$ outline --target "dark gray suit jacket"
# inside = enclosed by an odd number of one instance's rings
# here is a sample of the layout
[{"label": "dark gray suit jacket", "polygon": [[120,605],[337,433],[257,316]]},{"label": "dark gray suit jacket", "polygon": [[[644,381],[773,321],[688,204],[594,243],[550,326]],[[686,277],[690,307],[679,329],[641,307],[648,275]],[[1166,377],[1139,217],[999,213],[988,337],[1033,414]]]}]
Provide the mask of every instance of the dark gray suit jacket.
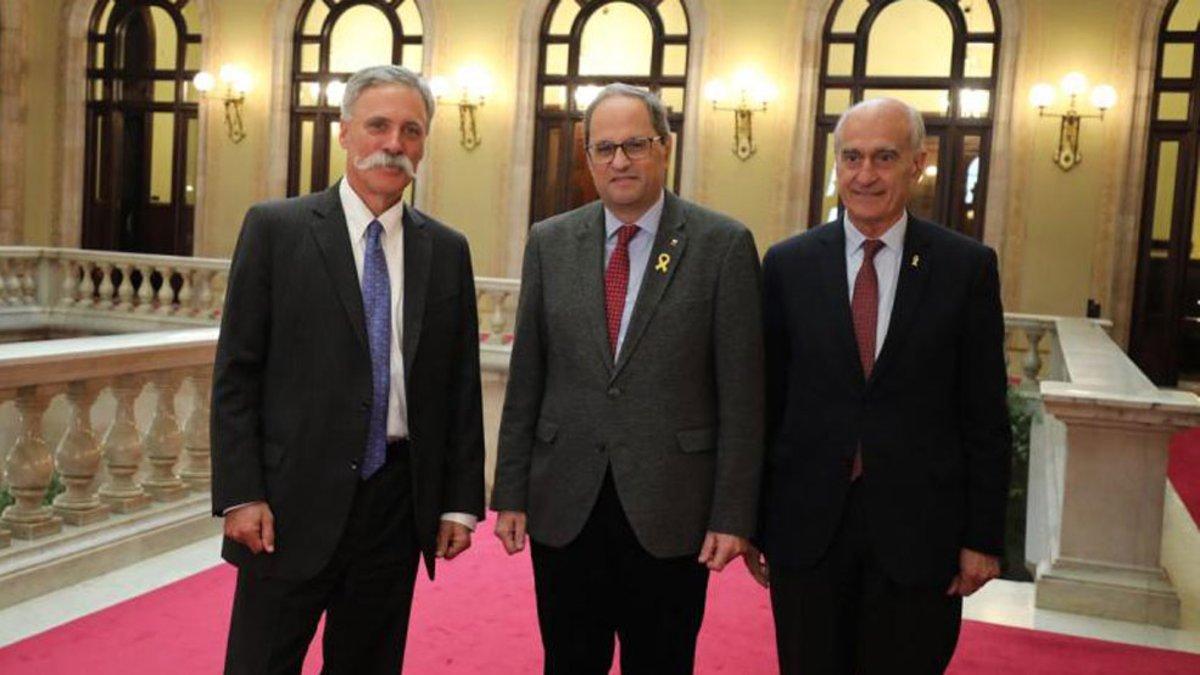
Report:
[{"label": "dark gray suit jacket", "polygon": [[[256,556],[242,545],[227,539],[222,553],[227,560],[265,576],[303,580],[319,571],[330,558],[341,536],[359,478],[359,462],[364,452],[372,391],[371,370],[360,287],[337,184],[325,192],[253,206],[247,214],[233,258],[214,371],[212,411],[213,510],[218,516],[229,506],[265,499],[275,515],[276,552]],[[475,290],[468,244],[462,235],[413,209],[404,217],[403,352],[412,470],[416,536],[431,575],[439,515],[446,512],[483,513],[483,441]]]},{"label": "dark gray suit jacket", "polygon": [[[750,537],[755,526],[763,442],[763,389],[759,259],[751,233],[742,224],[666,193],[662,219],[618,361],[613,364],[606,333],[603,274],[605,228],[602,204],[596,202],[533,225],[526,248],[513,354],[499,440],[499,456],[491,508],[527,512],[529,534],[540,543],[562,547],[577,536],[591,512],[609,465],[624,510],[642,547],[658,558],[697,554],[707,530]],[[664,271],[656,269],[662,253],[671,258]]]}]

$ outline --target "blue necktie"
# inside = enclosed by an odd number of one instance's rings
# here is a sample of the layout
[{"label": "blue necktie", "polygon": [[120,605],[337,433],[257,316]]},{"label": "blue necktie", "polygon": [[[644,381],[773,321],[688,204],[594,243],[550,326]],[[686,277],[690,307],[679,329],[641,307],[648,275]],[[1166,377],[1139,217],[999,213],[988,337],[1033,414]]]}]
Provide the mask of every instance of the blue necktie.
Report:
[{"label": "blue necktie", "polygon": [[361,475],[363,479],[369,478],[384,464],[386,457],[388,400],[390,388],[390,374],[391,302],[390,283],[386,261],[381,244],[382,226],[377,220],[372,220],[368,226],[362,278],[362,292],[368,342],[371,359],[373,392],[368,429],[366,450],[361,467]]}]

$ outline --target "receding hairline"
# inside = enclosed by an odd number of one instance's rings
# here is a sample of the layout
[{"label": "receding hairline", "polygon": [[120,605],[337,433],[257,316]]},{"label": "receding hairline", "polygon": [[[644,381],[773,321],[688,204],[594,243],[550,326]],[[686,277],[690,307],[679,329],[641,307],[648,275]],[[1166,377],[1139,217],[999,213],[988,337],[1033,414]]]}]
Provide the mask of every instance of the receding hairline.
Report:
[{"label": "receding hairline", "polygon": [[908,131],[909,149],[915,152],[920,152],[923,148],[923,143],[926,136],[926,131],[922,114],[912,106],[898,99],[885,97],[862,101],[853,105],[842,113],[839,117],[833,131],[834,149],[839,150],[842,143],[842,131],[846,122],[857,114],[877,114],[892,112],[898,113],[905,121]]}]

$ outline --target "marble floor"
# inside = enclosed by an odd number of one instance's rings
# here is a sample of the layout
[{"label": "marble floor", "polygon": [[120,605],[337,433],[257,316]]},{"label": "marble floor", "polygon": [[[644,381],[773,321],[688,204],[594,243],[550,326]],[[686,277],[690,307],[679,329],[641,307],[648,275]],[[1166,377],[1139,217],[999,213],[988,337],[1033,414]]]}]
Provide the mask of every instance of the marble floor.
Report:
[{"label": "marble floor", "polygon": [[[4,646],[196,573],[219,563],[220,538],[213,537],[140,562],[124,568],[7,608],[0,611],[0,647]],[[964,606],[964,618],[992,623],[1200,654],[1200,632],[1170,629],[1035,609],[1033,605],[1034,587],[1029,583],[995,581],[967,600]]]}]

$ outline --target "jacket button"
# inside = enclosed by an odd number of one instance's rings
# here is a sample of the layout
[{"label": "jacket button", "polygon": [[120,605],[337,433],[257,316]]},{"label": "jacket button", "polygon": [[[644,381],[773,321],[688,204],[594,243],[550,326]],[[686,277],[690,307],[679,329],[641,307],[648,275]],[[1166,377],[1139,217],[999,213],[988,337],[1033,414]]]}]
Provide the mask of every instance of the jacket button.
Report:
[{"label": "jacket button", "polygon": [[352,471],[358,471],[359,469],[359,463],[353,460],[349,462],[349,466]]},{"label": "jacket button", "polygon": [[611,387],[607,392],[608,398],[614,399],[620,396],[620,389],[616,387]]}]

